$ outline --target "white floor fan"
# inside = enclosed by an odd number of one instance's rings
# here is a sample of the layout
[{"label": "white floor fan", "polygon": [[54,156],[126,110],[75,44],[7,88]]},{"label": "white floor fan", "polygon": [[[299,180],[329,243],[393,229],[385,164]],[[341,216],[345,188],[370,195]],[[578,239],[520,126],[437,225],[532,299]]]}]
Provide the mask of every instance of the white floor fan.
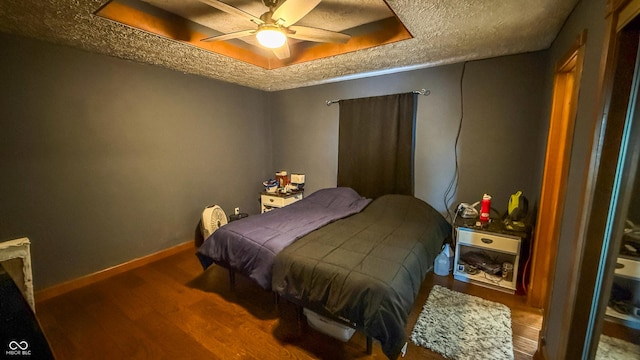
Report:
[{"label": "white floor fan", "polygon": [[204,240],[205,240],[219,228],[227,224],[227,218],[226,214],[220,206],[216,205],[212,205],[205,208],[202,214],[201,225],[201,230]]}]

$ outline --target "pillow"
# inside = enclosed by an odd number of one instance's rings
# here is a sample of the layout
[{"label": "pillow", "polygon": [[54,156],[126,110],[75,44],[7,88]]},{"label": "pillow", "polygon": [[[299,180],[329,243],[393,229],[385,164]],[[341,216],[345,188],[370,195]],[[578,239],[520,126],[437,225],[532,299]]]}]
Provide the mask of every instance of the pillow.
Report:
[{"label": "pillow", "polygon": [[331,209],[354,208],[359,211],[368,205],[371,200],[360,196],[354,189],[347,187],[338,187],[336,188],[328,188],[319,190],[306,197],[305,200]]}]

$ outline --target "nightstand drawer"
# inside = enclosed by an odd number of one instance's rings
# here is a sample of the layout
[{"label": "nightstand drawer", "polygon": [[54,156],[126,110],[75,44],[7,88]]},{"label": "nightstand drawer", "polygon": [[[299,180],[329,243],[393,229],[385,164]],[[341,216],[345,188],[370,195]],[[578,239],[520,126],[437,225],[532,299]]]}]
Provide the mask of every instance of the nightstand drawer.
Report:
[{"label": "nightstand drawer", "polygon": [[512,237],[506,235],[498,235],[485,233],[477,231],[472,231],[462,228],[458,228],[458,235],[457,240],[460,244],[464,244],[508,253],[517,254],[519,253],[520,238]]},{"label": "nightstand drawer", "polygon": [[265,193],[261,194],[261,212],[263,213],[269,211],[274,208],[280,208],[294,203],[298,201],[303,199],[304,195],[303,192],[296,192],[298,193],[279,194],[275,194]]},{"label": "nightstand drawer", "polygon": [[282,197],[265,195],[261,195],[261,199],[262,203],[266,206],[277,207],[281,207],[285,206],[285,202],[286,198]]}]

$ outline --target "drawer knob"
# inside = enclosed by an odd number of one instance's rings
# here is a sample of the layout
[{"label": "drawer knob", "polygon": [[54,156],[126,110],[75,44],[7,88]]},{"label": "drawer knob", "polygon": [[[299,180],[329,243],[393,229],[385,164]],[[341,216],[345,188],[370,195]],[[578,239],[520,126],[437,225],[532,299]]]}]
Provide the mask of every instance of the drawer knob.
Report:
[{"label": "drawer knob", "polygon": [[491,239],[485,238],[481,238],[481,241],[486,244],[490,244],[494,241]]},{"label": "drawer knob", "polygon": [[619,263],[617,262],[615,266],[615,269],[621,269],[625,267],[624,264]]},{"label": "drawer knob", "polygon": [[270,202],[274,202],[274,199],[269,199]]}]

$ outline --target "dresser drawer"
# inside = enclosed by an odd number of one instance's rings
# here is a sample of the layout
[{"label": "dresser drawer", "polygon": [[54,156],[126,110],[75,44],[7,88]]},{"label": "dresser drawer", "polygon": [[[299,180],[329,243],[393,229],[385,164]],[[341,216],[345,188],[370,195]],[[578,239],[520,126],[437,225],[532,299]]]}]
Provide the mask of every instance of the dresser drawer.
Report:
[{"label": "dresser drawer", "polygon": [[462,228],[458,228],[458,236],[457,241],[461,244],[509,253],[518,254],[520,245],[520,238],[503,235],[490,234],[477,231],[473,231]]}]

